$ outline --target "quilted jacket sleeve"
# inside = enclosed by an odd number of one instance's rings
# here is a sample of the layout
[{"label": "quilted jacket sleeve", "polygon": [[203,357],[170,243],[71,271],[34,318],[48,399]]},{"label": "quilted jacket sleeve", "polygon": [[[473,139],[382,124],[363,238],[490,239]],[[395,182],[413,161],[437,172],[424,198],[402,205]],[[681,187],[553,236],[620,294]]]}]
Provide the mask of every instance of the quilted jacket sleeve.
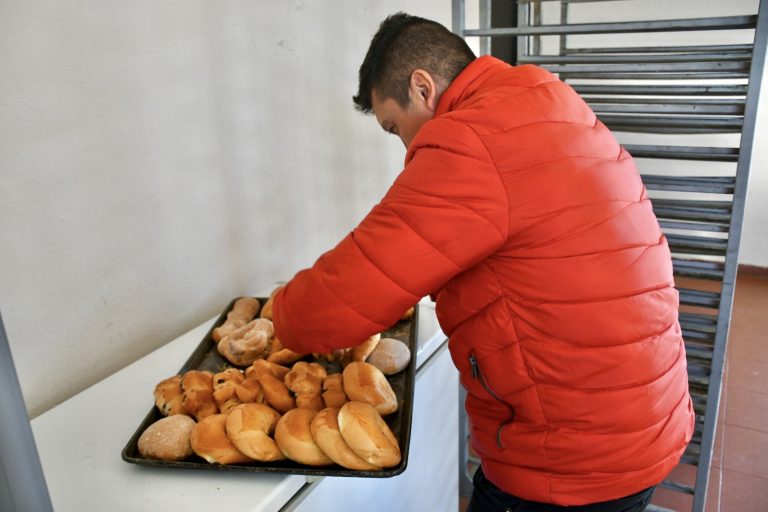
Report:
[{"label": "quilted jacket sleeve", "polygon": [[285,346],[297,352],[323,352],[357,345],[374,333],[383,331],[396,322],[405,310],[427,295],[438,291],[449,279],[476,264],[497,249],[505,241],[509,219],[508,198],[498,173],[484,145],[472,129],[458,122],[437,117],[423,126],[412,143],[407,156],[405,168],[380,203],[374,207],[358,226],[333,249],[322,255],[311,268],[300,271],[275,297],[273,316],[276,333]]}]

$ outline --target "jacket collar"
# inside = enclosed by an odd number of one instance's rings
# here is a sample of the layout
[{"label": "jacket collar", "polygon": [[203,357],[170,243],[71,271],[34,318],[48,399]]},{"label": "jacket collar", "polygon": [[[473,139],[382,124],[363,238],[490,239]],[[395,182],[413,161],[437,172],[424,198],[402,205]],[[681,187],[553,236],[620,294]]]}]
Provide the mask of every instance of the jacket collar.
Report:
[{"label": "jacket collar", "polygon": [[442,115],[455,109],[458,104],[467,97],[470,96],[480,87],[487,77],[504,68],[509,67],[509,64],[491,56],[486,55],[478,58],[473,61],[463,70],[459,74],[449,85],[440,97],[435,113],[435,117]]},{"label": "jacket collar", "polygon": [[[472,96],[490,76],[501,70],[510,67],[507,63],[491,56],[483,56],[474,60],[463,70],[454,79],[445,90],[438,101],[434,117],[436,118],[455,109],[467,98]],[[406,166],[414,157],[416,145],[412,142],[406,153],[404,162]],[[419,138],[418,132],[414,140]]]}]

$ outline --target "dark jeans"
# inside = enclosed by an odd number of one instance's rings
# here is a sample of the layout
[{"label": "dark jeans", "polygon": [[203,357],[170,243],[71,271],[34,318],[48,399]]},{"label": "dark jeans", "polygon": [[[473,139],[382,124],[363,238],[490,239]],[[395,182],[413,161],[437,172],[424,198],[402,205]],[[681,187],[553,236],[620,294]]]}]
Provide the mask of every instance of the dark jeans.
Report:
[{"label": "dark jeans", "polygon": [[561,511],[568,512],[640,512],[645,510],[651,499],[654,487],[649,488],[626,497],[609,501],[577,506],[562,506],[525,500],[506,493],[486,479],[480,467],[476,473],[473,480],[474,489],[469,503],[466,512],[557,512]]}]

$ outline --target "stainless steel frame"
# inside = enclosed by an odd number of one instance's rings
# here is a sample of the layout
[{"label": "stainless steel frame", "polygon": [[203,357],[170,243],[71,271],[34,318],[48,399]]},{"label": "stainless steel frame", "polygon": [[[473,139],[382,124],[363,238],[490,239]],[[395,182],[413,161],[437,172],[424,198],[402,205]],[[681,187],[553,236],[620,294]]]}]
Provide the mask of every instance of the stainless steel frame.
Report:
[{"label": "stainless steel frame", "polygon": [[[689,363],[689,384],[697,415],[696,432],[680,463],[695,467],[695,483],[667,480],[662,486],[692,496],[692,511],[704,511],[720,403],[720,394],[737,269],[739,248],[761,82],[765,66],[768,31],[768,0],[760,0],[757,14],[748,15],[603,23],[568,23],[569,4],[591,2],[607,3],[615,0],[517,0],[517,26],[466,28],[464,0],[453,0],[453,31],[464,37],[517,37],[517,64],[530,63],[540,65],[557,74],[585,98],[601,120],[613,130],[625,134],[629,140],[639,134],[667,137],[676,135],[739,134],[739,146],[683,145],[644,142],[623,144],[630,153],[645,162],[643,180],[652,197],[653,207],[672,249],[675,276],[692,280],[693,284],[679,287],[681,307],[680,319]],[[708,33],[735,29],[753,31],[752,43],[647,46],[611,46],[608,36],[604,48],[569,47],[569,35],[692,32]],[[702,172],[698,174],[670,172],[667,168],[672,161],[703,167],[717,161],[736,169],[724,175]],[[469,457],[465,442],[460,446],[461,494],[471,494],[471,469],[480,462]],[[560,24],[541,24],[544,4],[560,3]],[[559,36],[557,54],[542,54],[541,37]],[[459,429],[464,439],[469,435],[465,416]],[[481,13],[480,20],[491,20],[489,13]]]},{"label": "stainless steel frame", "polygon": [[20,386],[1,315],[0,318],[0,415],[3,423],[0,429],[0,512],[23,512],[28,511],[53,512],[52,505]]}]

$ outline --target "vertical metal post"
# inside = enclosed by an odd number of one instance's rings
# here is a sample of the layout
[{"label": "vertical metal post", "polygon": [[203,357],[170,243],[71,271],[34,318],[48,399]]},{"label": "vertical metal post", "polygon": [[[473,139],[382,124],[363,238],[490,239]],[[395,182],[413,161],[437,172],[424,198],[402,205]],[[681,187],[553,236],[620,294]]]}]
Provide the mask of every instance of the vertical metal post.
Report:
[{"label": "vertical metal post", "polygon": [[460,37],[464,37],[465,21],[465,0],[452,0],[452,32],[460,36]]},{"label": "vertical metal post", "polygon": [[693,512],[699,512],[705,509],[710,466],[714,446],[724,363],[725,359],[738,262],[738,256],[749,173],[752,160],[752,153],[758,105],[762,80],[766,61],[766,41],[768,37],[768,0],[760,0],[758,11],[758,19],[755,29],[752,56],[736,174],[735,189],[733,195],[732,211],[721,292],[713,357],[707,397],[705,421],[701,444],[702,449],[699,457],[693,504]]},{"label": "vertical metal post", "polygon": [[[530,25],[530,5],[526,2],[518,3],[518,16],[517,14],[518,27],[522,28]],[[517,37],[517,61],[519,62],[522,57],[530,55],[530,36]]]},{"label": "vertical metal post", "polygon": [[[479,0],[479,28],[483,29],[487,29],[491,28],[491,0]],[[481,37],[479,43],[479,51],[480,55],[489,55],[491,52],[491,36]]]},{"label": "vertical metal post", "polygon": [[25,512],[29,511],[52,512],[53,510],[26,409],[2,320],[0,314],[0,415],[3,419],[3,425],[0,431],[0,509],[4,512]]},{"label": "vertical metal post", "polygon": [[[498,27],[517,27],[517,4],[508,0],[492,0],[491,5],[491,28]],[[491,55],[509,63],[514,63],[516,60],[517,37],[491,37]]]},{"label": "vertical metal post", "polygon": [[460,406],[459,411],[459,488],[460,496],[468,497],[472,495],[473,485],[472,479],[473,475],[469,471],[469,463],[470,461],[468,445],[469,436],[468,431],[468,420],[464,404],[466,399],[466,391],[460,383],[458,397]]},{"label": "vertical metal post", "polygon": [[[560,12],[560,24],[565,26],[568,22],[568,2],[562,2]],[[567,37],[564,33],[559,36],[559,51],[558,55],[562,56],[566,54]]]},{"label": "vertical metal post", "polygon": [[[542,8],[540,0],[535,0],[533,3],[533,26],[538,26],[542,24]],[[541,55],[541,36],[536,34],[533,38],[533,43],[531,51],[531,55]]]}]

